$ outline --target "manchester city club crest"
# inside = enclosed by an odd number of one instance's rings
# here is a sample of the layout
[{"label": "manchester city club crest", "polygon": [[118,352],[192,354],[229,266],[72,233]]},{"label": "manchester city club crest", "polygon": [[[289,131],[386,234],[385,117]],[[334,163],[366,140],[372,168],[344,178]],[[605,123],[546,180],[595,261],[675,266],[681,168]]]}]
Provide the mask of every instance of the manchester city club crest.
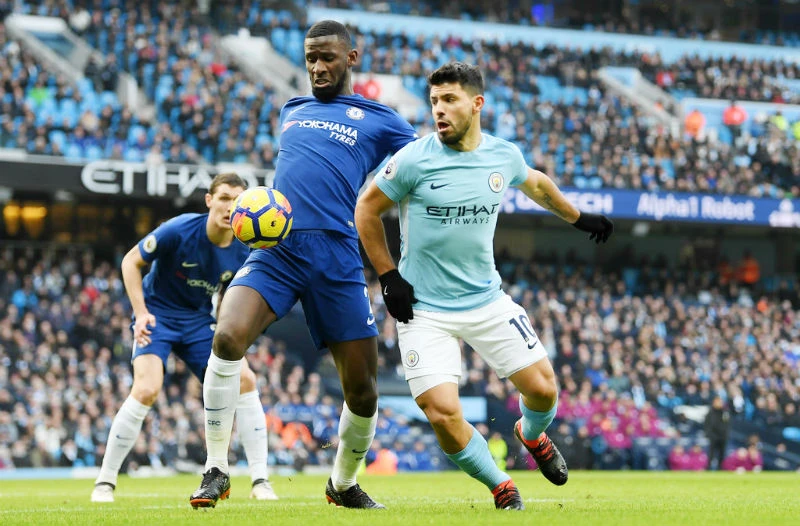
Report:
[{"label": "manchester city club crest", "polygon": [[417,352],[411,349],[406,355],[406,365],[409,367],[415,367],[419,362],[419,356]]},{"label": "manchester city club crest", "polygon": [[490,174],[488,181],[490,187],[493,192],[498,193],[503,189],[504,182],[504,178],[502,174],[498,172],[494,172]]},{"label": "manchester city club crest", "polygon": [[346,116],[354,120],[362,120],[365,116],[365,112],[359,108],[355,107],[348,107],[346,111]]}]

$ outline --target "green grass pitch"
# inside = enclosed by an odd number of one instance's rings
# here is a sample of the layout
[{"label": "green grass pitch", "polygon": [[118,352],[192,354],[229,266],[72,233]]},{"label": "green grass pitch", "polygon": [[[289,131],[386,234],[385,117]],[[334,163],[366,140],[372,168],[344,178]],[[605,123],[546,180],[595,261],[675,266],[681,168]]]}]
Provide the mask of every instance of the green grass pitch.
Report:
[{"label": "green grass pitch", "polygon": [[345,510],[328,505],[324,497],[325,476],[297,475],[291,477],[272,475],[272,483],[281,500],[274,502],[249,501],[249,479],[234,477],[231,499],[220,502],[215,509],[193,510],[188,503],[188,497],[200,481],[199,475],[149,479],[120,477],[114,504],[94,504],[89,502],[92,480],[0,481],[0,525],[9,525],[184,525],[240,526],[291,524],[320,526],[447,525],[513,525],[534,524],[544,526],[601,524],[605,526],[634,525],[781,525],[800,524],[800,473],[733,474],[729,473],[573,472],[566,486],[553,487],[537,472],[511,472],[528,507],[522,512],[495,510],[489,491],[462,473],[461,472],[402,474],[390,477],[360,476],[360,484],[374,498],[388,507],[385,511]]}]

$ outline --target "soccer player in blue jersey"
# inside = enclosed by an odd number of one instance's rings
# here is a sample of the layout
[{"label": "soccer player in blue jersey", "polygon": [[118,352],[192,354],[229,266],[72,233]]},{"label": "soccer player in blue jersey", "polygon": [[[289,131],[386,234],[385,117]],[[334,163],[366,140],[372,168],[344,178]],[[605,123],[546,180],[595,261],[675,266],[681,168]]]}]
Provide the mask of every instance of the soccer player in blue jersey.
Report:
[{"label": "soccer player in blue jersey", "polygon": [[[202,382],[207,364],[215,328],[212,300],[214,294],[220,294],[247,257],[249,249],[234,239],[229,223],[229,207],[247,185],[236,173],[224,173],[214,177],[205,198],[208,214],[189,213],[178,216],[162,224],[130,250],[122,260],[122,277],[134,312],[132,361],[134,377],[130,393],[113,420],[100,472],[91,496],[92,502],[113,502],[120,467],[136,441],[147,413],[156,400],[164,382],[165,365],[170,352],[175,353]],[[267,463],[267,440],[265,416],[256,388],[255,375],[244,362],[240,385],[237,384],[235,407],[238,428],[248,461],[253,482],[251,498],[273,501],[277,498],[268,480]],[[149,272],[142,279],[142,268],[151,264]]]},{"label": "soccer player in blue jersey", "polygon": [[[429,75],[430,99],[437,132],[408,145],[396,154],[359,199],[356,210],[357,228],[370,261],[378,273],[387,310],[398,320],[398,342],[409,388],[434,429],[442,449],[454,463],[493,492],[496,508],[520,510],[525,506],[512,479],[497,467],[481,434],[464,419],[458,394],[461,360],[458,337],[475,349],[500,377],[508,377],[520,392],[521,417],[513,431],[533,456],[544,476],[555,485],[566,484],[568,473],[563,457],[544,432],[556,414],[558,392],[554,371],[524,309],[503,292],[493,256],[493,239],[502,196],[509,186],[515,186],[541,206],[604,243],[613,231],[613,224],[604,216],[580,212],[570,204],[548,176],[527,166],[519,149],[513,144],[481,132],[479,115],[484,104],[482,75],[477,67],[451,62]],[[401,255],[398,271],[388,250],[381,215],[396,204],[400,203]]]},{"label": "soccer player in blue jersey", "polygon": [[320,21],[309,28],[304,41],[305,59],[313,96],[291,98],[281,110],[280,121],[282,128],[274,185],[293,205],[294,225],[288,238],[274,248],[253,251],[233,280],[221,304],[218,323],[203,389],[207,406],[220,409],[206,415],[207,470],[197,491],[190,498],[190,502],[212,503],[230,487],[227,458],[233,412],[243,353],[261,332],[284,315],[300,299],[314,344],[331,352],[339,374],[345,401],[339,423],[339,444],[331,476],[324,491],[328,502],[350,508],[382,508],[356,484],[356,473],[374,438],[377,418],[377,332],[363,272],[354,219],[354,211],[358,193],[368,174],[376,169],[385,158],[416,138],[413,128],[390,108],[352,93],[351,70],[358,57],[346,28],[336,21]]}]

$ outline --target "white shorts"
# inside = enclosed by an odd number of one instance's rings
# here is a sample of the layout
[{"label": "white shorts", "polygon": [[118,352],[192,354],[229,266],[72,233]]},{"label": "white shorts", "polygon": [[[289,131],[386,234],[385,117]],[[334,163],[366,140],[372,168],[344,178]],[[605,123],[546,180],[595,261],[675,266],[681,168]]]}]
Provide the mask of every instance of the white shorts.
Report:
[{"label": "white shorts", "polygon": [[[483,307],[469,311],[449,312],[435,312],[414,310],[414,317],[408,324],[398,323],[398,343],[406,376],[415,398],[425,390],[444,382],[447,377],[460,377],[462,360],[458,338],[464,339],[502,379],[548,356],[546,350],[536,334],[524,309],[513,301],[510,296],[505,295],[497,300]],[[438,379],[433,385],[429,382],[410,381],[413,379],[434,374]]]}]

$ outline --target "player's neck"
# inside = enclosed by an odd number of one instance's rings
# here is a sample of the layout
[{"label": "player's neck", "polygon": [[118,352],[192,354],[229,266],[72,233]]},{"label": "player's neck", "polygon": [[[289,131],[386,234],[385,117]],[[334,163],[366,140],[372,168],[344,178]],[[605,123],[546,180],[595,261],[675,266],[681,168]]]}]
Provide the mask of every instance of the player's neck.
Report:
[{"label": "player's neck", "polygon": [[221,229],[212,224],[207,223],[206,228],[206,232],[209,239],[213,244],[222,248],[226,248],[232,243],[234,238],[232,230],[228,229]]},{"label": "player's neck", "polygon": [[449,147],[457,151],[464,152],[472,151],[478,148],[482,141],[482,137],[480,125],[476,123],[471,126],[467,133],[463,136],[459,142],[452,145],[446,145]]}]

